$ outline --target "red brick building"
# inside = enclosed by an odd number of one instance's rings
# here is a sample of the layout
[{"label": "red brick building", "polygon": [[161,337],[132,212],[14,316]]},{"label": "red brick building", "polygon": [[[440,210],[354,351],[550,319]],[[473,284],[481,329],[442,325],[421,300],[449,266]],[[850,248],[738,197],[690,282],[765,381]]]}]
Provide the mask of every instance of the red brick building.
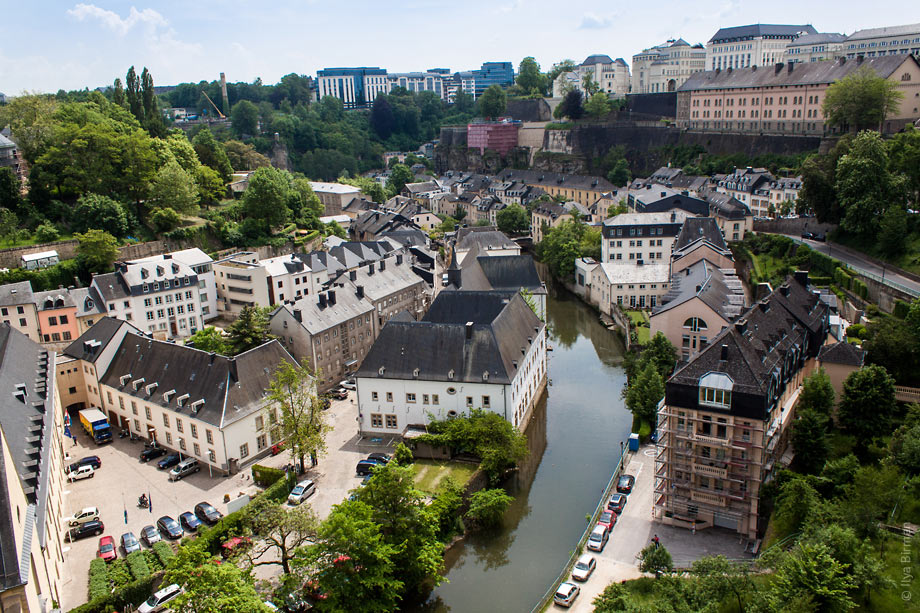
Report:
[{"label": "red brick building", "polygon": [[486,149],[496,150],[500,155],[504,156],[514,147],[518,145],[518,131],[521,126],[521,122],[507,118],[497,121],[470,123],[467,127],[467,146],[471,149],[479,149],[481,155]]}]

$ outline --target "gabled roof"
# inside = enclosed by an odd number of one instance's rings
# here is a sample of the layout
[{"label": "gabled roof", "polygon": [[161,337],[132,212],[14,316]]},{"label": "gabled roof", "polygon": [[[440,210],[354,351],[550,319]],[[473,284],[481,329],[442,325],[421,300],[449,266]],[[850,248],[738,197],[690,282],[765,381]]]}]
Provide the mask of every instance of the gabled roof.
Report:
[{"label": "gabled roof", "polygon": [[103,316],[89,329],[63,350],[63,355],[79,360],[95,363],[105,348],[118,334],[123,327],[134,333],[141,334],[140,330],[124,320],[117,319],[107,316]]},{"label": "gabled roof", "polygon": [[844,341],[836,343],[822,346],[818,356],[818,362],[852,366],[860,368],[864,363],[866,352],[857,345]]},{"label": "gabled roof", "polygon": [[722,28],[718,30],[714,36],[710,39],[709,43],[718,43],[731,40],[744,39],[766,36],[773,37],[793,38],[798,34],[802,32],[809,34],[816,34],[817,30],[812,25],[787,25],[765,24],[754,24],[750,25]]},{"label": "gabled roof", "polygon": [[[662,299],[662,304],[655,309],[652,316],[657,316],[693,299],[698,298],[728,323],[740,315],[744,308],[744,292],[741,282],[732,270],[722,270],[703,259],[672,275],[668,292]],[[711,330],[716,330],[715,322],[707,322]]]},{"label": "gabled roof", "polygon": [[34,304],[34,300],[33,293],[30,281],[24,281],[20,282],[0,285],[0,305],[5,306],[12,306],[28,304]]},{"label": "gabled roof", "polygon": [[845,35],[837,33],[818,33],[814,34],[805,34],[798,37],[788,43],[787,48],[792,47],[804,46],[825,43],[841,43],[847,38]]},{"label": "gabled roof", "polygon": [[76,316],[81,317],[93,315],[103,315],[107,313],[104,302],[92,286],[87,288],[76,288],[69,290],[77,309]]},{"label": "gabled roof", "polygon": [[690,245],[699,241],[708,241],[716,250],[728,251],[722,232],[714,218],[708,217],[692,217],[685,220],[680,232],[676,239],[674,247],[675,251],[683,249]]},{"label": "gabled roof", "polygon": [[519,249],[518,245],[503,233],[497,230],[466,232],[462,233],[458,232],[458,237],[456,249],[460,251],[468,251],[475,245],[484,251],[504,249]]},{"label": "gabled roof", "polygon": [[[357,297],[354,288],[347,288],[337,287],[317,295],[303,296],[292,303],[284,304],[272,314],[271,319],[275,318],[278,312],[283,309],[293,314],[296,320],[299,311],[300,323],[311,335],[315,335],[353,319],[374,312],[374,307],[368,299]],[[334,304],[329,303],[330,299],[334,300]]]},{"label": "gabled roof", "polygon": [[701,198],[709,203],[711,211],[715,213],[719,216],[728,219],[741,219],[752,214],[748,206],[729,194],[717,192],[706,192],[705,194],[701,194]]},{"label": "gabled roof", "polygon": [[76,303],[67,288],[42,292],[37,292],[33,294],[36,307],[39,311],[48,310],[53,310],[61,308],[68,308],[76,307]]}]

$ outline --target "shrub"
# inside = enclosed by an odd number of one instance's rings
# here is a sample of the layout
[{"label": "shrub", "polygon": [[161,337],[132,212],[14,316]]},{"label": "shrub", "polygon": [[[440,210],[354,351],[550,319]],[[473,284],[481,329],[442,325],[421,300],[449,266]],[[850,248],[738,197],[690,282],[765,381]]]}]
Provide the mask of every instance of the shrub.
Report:
[{"label": "shrub", "polygon": [[100,558],[96,558],[91,561],[89,570],[88,599],[91,601],[96,598],[102,596],[108,596],[111,592],[110,581],[108,575],[108,570],[106,562]]},{"label": "shrub", "polygon": [[470,508],[463,517],[476,527],[481,529],[494,527],[500,524],[504,514],[508,507],[514,499],[502,489],[498,488],[478,491],[472,495]]},{"label": "shrub", "polygon": [[859,296],[864,299],[869,299],[869,291],[868,287],[866,283],[860,279],[854,279],[852,285],[853,285],[852,290]]},{"label": "shrub", "polygon": [[152,573],[146,561],[146,558],[143,551],[135,551],[127,556],[126,559],[127,564],[130,571],[135,580],[143,579],[147,577]]},{"label": "shrub", "polygon": [[896,300],[894,306],[893,313],[895,317],[902,319],[906,318],[910,308],[910,304],[904,301],[900,300]]},{"label": "shrub", "polygon": [[152,550],[142,550],[144,558],[149,570],[153,573],[157,572],[165,568],[164,564],[160,560],[156,553]]},{"label": "shrub", "polygon": [[280,479],[284,477],[286,471],[272,467],[263,466],[256,464],[252,468],[253,481],[258,485],[266,488],[270,486]]},{"label": "shrub", "polygon": [[49,223],[43,223],[37,227],[34,234],[37,241],[43,243],[58,241],[60,237],[60,233],[55,226]]},{"label": "shrub", "polygon": [[396,448],[394,455],[393,461],[401,466],[405,466],[414,463],[414,455],[411,449],[401,442]]},{"label": "shrub", "polygon": [[109,567],[108,572],[111,582],[117,587],[123,587],[132,581],[132,577],[127,562],[123,559],[116,559],[108,564]]},{"label": "shrub", "polygon": [[842,287],[847,289],[851,289],[852,277],[845,271],[841,268],[834,269],[834,279],[837,284]]},{"label": "shrub", "polygon": [[152,214],[150,220],[155,230],[160,233],[170,232],[176,229],[181,222],[181,217],[176,211],[168,207],[156,209]]},{"label": "shrub", "polygon": [[854,324],[847,327],[846,332],[846,336],[854,338],[865,338],[866,333],[866,329],[864,325],[860,324]]},{"label": "shrub", "polygon": [[171,559],[175,557],[175,553],[170,545],[165,542],[161,541],[154,544],[153,551],[163,568],[167,567]]}]

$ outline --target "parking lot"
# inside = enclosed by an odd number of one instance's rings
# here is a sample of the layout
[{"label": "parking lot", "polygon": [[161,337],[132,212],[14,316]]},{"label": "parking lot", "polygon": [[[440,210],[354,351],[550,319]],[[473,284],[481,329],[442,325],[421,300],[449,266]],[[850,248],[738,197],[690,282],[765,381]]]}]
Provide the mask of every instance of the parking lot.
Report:
[{"label": "parking lot", "polygon": [[[200,471],[177,482],[168,482],[168,471],[157,470],[156,463],[160,458],[144,463],[138,461],[145,444],[115,437],[112,444],[96,446],[79,427],[74,429],[77,439],[76,445],[65,442],[68,463],[88,455],[98,455],[103,463],[93,478],[67,483],[64,500],[64,515],[69,516],[85,507],[97,506],[107,534],[118,540],[123,533],[130,531],[139,537],[143,526],[154,524],[159,517],[167,514],[175,519],[184,511],[193,511],[196,504],[204,500],[226,515],[225,494],[232,500],[240,496],[256,494],[259,490],[252,482],[250,464],[241,473],[228,477],[210,474],[204,463]],[[307,462],[307,472],[303,477],[316,481],[317,491],[307,501],[322,518],[355,487],[362,481],[354,471],[356,462],[372,451],[392,451],[388,441],[371,441],[357,437],[357,410],[353,391],[346,400],[333,401],[327,415],[333,429],[327,436],[327,452],[312,469]],[[65,575],[62,592],[62,607],[66,611],[86,601],[89,563],[96,555],[98,536],[65,544]],[[257,460],[260,465],[282,467],[292,461],[289,454],[283,451],[276,456],[267,456]],[[151,509],[138,508],[137,498],[145,492],[151,499]]]}]

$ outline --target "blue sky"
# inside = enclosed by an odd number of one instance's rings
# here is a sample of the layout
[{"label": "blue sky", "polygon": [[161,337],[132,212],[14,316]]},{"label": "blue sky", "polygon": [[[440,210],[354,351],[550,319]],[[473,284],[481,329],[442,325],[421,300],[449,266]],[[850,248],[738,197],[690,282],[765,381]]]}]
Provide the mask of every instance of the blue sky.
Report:
[{"label": "blue sky", "polygon": [[313,75],[322,67],[370,65],[398,72],[444,66],[454,71],[476,68],[484,61],[511,60],[516,66],[524,56],[533,55],[545,69],[564,57],[580,61],[594,52],[630,60],[634,53],[672,37],[705,43],[719,27],[757,23],[810,23],[820,31],[849,33],[862,28],[920,22],[920,5],[914,0],[882,0],[870,3],[847,0],[759,0],[657,0],[646,2],[579,0],[336,0],[158,0],[118,1],[0,0],[0,91],[10,96],[26,91],[52,91],[110,84],[117,75],[123,78],[128,66],[149,67],[158,85],[216,79],[222,70],[230,81],[251,81],[258,77],[268,84],[291,72]]}]

